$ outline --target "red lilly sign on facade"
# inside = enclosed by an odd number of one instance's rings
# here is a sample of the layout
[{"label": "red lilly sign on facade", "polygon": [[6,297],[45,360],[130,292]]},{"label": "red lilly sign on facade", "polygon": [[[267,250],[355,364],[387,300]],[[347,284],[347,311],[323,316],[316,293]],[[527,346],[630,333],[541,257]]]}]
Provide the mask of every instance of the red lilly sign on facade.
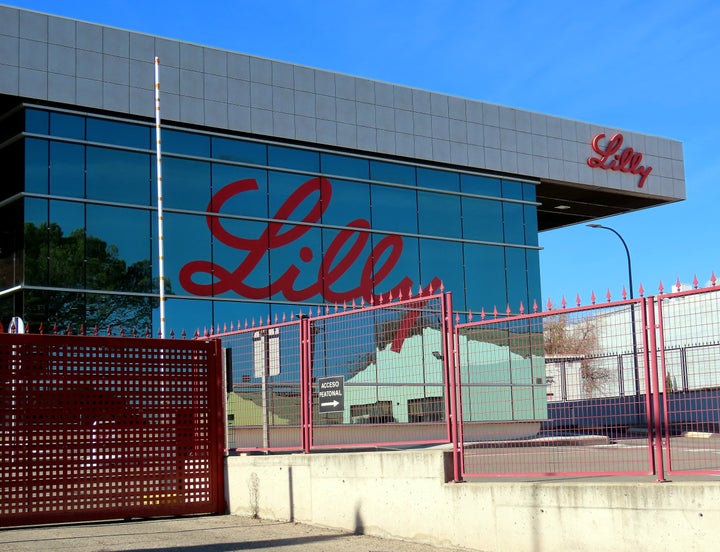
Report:
[{"label": "red lilly sign on facade", "polygon": [[[338,232],[323,252],[315,251],[310,247],[301,243],[302,237],[318,224],[330,204],[332,185],[328,179],[317,177],[308,180],[296,188],[274,214],[262,233],[256,237],[239,236],[229,232],[218,215],[227,202],[239,195],[259,190],[257,182],[253,179],[238,180],[227,185],[214,194],[207,208],[207,224],[214,238],[223,244],[241,253],[239,266],[229,269],[211,261],[195,260],[184,265],[179,272],[180,283],[187,292],[200,296],[220,295],[229,291],[248,299],[267,299],[279,294],[289,301],[303,301],[321,297],[327,302],[338,303],[362,298],[371,303],[379,299],[375,291],[391,273],[402,256],[403,239],[396,235],[387,235],[378,240],[366,258],[360,258],[370,239],[370,222],[360,218],[348,222],[345,228]],[[260,270],[271,251],[291,246],[295,241],[300,245],[298,258],[287,258],[285,271],[274,281],[261,286],[248,284],[251,274]],[[406,275],[396,283],[391,283],[389,293],[395,296],[407,294],[415,283]],[[308,265],[318,254],[321,258],[315,274],[302,274],[314,269]],[[438,289],[441,281],[435,277],[428,288]],[[348,272],[356,275],[355,282],[348,287]],[[305,215],[296,213],[301,207],[310,207]]]},{"label": "red lilly sign on facade", "polygon": [[587,164],[592,168],[597,168],[622,172],[641,176],[637,187],[642,188],[652,170],[652,166],[641,166],[643,154],[635,151],[632,147],[625,148],[622,152],[618,153],[623,143],[624,139],[622,134],[618,133],[612,136],[604,149],[600,145],[600,141],[605,138],[605,133],[600,133],[595,136],[592,141],[592,149],[600,157],[588,157]]}]

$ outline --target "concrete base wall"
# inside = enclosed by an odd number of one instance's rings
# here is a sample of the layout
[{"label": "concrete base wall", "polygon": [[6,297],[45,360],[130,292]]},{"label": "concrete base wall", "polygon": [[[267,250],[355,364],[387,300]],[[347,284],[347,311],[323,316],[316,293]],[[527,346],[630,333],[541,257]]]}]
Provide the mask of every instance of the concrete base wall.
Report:
[{"label": "concrete base wall", "polygon": [[441,450],[415,450],[392,452],[360,452],[304,455],[234,456],[227,459],[229,509],[232,514],[278,520],[294,521],[384,537],[389,537],[437,545],[462,547],[484,551],[541,550],[608,551],[666,550],[701,551],[716,549],[720,540],[720,481],[677,482],[584,480],[521,482],[501,480],[459,483],[445,482],[451,479],[451,454]]}]

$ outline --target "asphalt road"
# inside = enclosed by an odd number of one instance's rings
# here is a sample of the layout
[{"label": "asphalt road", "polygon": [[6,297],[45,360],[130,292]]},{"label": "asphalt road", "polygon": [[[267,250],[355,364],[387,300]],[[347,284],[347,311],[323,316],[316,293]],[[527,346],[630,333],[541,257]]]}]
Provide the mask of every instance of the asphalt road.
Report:
[{"label": "asphalt road", "polygon": [[19,552],[60,552],[64,551],[83,552],[132,551],[164,550],[174,552],[227,552],[244,550],[321,551],[364,552],[435,552],[446,550],[462,550],[457,548],[442,548],[410,542],[372,537],[290,522],[267,521],[236,516],[223,515],[219,516],[194,516],[126,522],[122,521],[69,524],[50,526],[0,529],[0,550]]}]

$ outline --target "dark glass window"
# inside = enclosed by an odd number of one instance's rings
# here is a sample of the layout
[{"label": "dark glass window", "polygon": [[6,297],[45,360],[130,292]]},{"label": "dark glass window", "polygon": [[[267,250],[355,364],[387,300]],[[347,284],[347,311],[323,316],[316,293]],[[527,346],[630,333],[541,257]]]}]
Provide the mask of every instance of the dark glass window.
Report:
[{"label": "dark glass window", "polygon": [[471,198],[463,196],[461,199],[462,207],[463,236],[465,239],[500,243],[503,243],[502,207],[502,203],[498,201]]},{"label": "dark glass window", "polygon": [[88,147],[86,152],[87,158],[86,190],[87,198],[92,199],[142,205],[149,205],[152,186],[151,177],[150,156],[146,154],[123,151],[94,147]]},{"label": "dark glass window", "polygon": [[83,198],[85,194],[85,148],[81,145],[59,142],[50,142],[50,195]]},{"label": "dark glass window", "polygon": [[538,230],[537,207],[534,205],[524,205],[523,209],[525,225],[525,243],[528,245],[538,246]]},{"label": "dark glass window", "polygon": [[424,168],[417,168],[417,184],[419,187],[423,187],[449,191],[459,191],[459,177],[458,173]]},{"label": "dark glass window", "polygon": [[213,264],[215,265],[214,294],[220,296],[248,297],[254,299],[266,299],[269,294],[269,260],[267,223],[220,217],[217,220],[217,228],[213,243]]},{"label": "dark glass window", "polygon": [[24,282],[29,285],[48,285],[48,240],[49,236],[48,225],[48,200],[25,199],[24,251],[24,259],[25,265]]},{"label": "dark glass window", "polygon": [[[210,297],[212,292],[213,274],[210,233],[205,216],[199,216],[166,212],[163,217],[164,249],[164,273],[172,289],[172,293],[177,295],[190,294]],[[157,219],[153,216],[153,235],[157,237]],[[157,262],[153,261],[153,275],[158,276]],[[183,267],[190,263],[194,263],[181,273]],[[153,255],[156,256],[157,246],[153,246]]]},{"label": "dark glass window", "polygon": [[[301,221],[316,223],[320,222],[323,205],[321,199],[322,189],[321,182],[319,178],[302,175],[270,171],[268,175],[269,187],[269,209],[270,217],[284,220]],[[292,229],[292,225],[283,225],[279,232],[284,233]]]},{"label": "dark glass window", "polygon": [[33,139],[29,138],[25,140],[25,191],[31,193],[48,194],[48,177],[49,155],[48,150],[49,146],[46,140]]},{"label": "dark glass window", "polygon": [[370,232],[361,230],[325,230],[323,232],[323,245],[326,252],[324,258],[325,277],[324,281],[325,297],[328,302],[335,303],[350,302],[362,296],[368,302],[373,292],[372,275],[373,270],[372,241]]},{"label": "dark glass window", "polygon": [[418,208],[419,234],[460,238],[462,222],[460,206],[460,196],[454,195],[418,191]]},{"label": "dark glass window", "polygon": [[536,202],[536,187],[534,184],[524,183],[523,186],[523,198],[525,201]]},{"label": "dark glass window", "polygon": [[270,145],[268,148],[268,165],[271,167],[283,168],[313,172],[319,172],[319,153],[313,151]]},{"label": "dark glass window", "polygon": [[403,184],[412,186],[416,186],[416,179],[415,168],[411,166],[371,160],[370,163],[370,178],[375,181]]},{"label": "dark glass window", "polygon": [[528,289],[528,298],[529,306],[532,310],[533,302],[536,301],[539,310],[543,308],[542,301],[540,269],[539,254],[539,250],[528,249],[526,252],[527,267]]},{"label": "dark glass window", "polygon": [[264,144],[218,137],[212,137],[212,157],[216,159],[259,165],[267,165],[267,146]]},{"label": "dark glass window", "polygon": [[435,277],[439,278],[443,285],[445,290],[453,292],[453,308],[464,311],[465,305],[465,283],[463,277],[463,258],[462,243],[441,240],[421,239],[420,244],[421,276],[423,285],[428,285]]},{"label": "dark glass window", "polygon": [[86,123],[87,141],[144,149],[150,149],[150,127],[101,119],[88,118]]},{"label": "dark glass window", "polygon": [[85,118],[81,116],[73,115],[62,113],[50,113],[50,135],[55,136],[79,140],[85,140]]},{"label": "dark glass window", "polygon": [[495,306],[501,313],[505,311],[507,301],[506,292],[505,261],[504,248],[500,246],[491,246],[472,244],[464,244],[465,277],[467,288],[466,308],[477,313],[483,309],[490,314]]},{"label": "dark glass window", "polygon": [[[49,131],[49,116],[48,112],[32,109],[25,109],[25,128],[26,132],[47,135]],[[7,121],[3,121],[3,126],[7,125]],[[23,129],[18,129],[16,130],[20,131]]]},{"label": "dark glass window", "polygon": [[523,215],[523,205],[518,203],[503,203],[503,214],[504,236],[505,243],[516,244],[525,244],[525,233]]},{"label": "dark glass window", "polygon": [[346,226],[355,220],[360,219],[369,223],[371,217],[370,210],[370,184],[333,179],[330,182],[331,196],[323,196],[325,211],[322,218],[322,222],[327,225]]},{"label": "dark glass window", "polygon": [[376,185],[371,188],[372,214],[372,229],[416,234],[418,230],[417,213],[417,190]]},{"label": "dark glass window", "polygon": [[340,176],[363,179],[369,178],[369,161],[365,159],[326,153],[321,153],[321,169],[323,174]]},{"label": "dark glass window", "polygon": [[461,184],[461,192],[468,194],[479,195],[493,197],[502,197],[501,188],[501,180],[489,177],[465,174],[460,174]]},{"label": "dark glass window", "polygon": [[87,205],[86,235],[87,267],[87,289],[108,289],[147,293],[152,291],[151,274],[151,242],[150,225],[151,215],[149,211],[93,205]]},{"label": "dark glass window", "polygon": [[185,159],[166,157],[163,161],[163,201],[164,207],[197,211],[205,211],[210,203],[210,163]]},{"label": "dark glass window", "polygon": [[81,289],[85,288],[85,252],[84,205],[80,203],[57,201],[51,201],[49,215],[50,224],[48,233],[49,249],[49,285],[59,287]]},{"label": "dark glass window", "polygon": [[521,301],[524,306],[526,313],[528,309],[528,303],[527,266],[525,254],[525,249],[507,247],[506,252],[507,274],[508,302],[513,313],[518,313]]},{"label": "dark glass window", "polygon": [[[270,243],[270,289],[273,299],[293,301],[321,301],[322,286],[321,273],[322,252],[321,229],[316,227],[302,226],[295,226],[298,230],[296,238],[276,248]],[[287,229],[283,228],[279,230],[278,235],[285,233]]]},{"label": "dark glass window", "polygon": [[523,183],[515,181],[503,180],[502,183],[502,198],[522,200],[523,198]]},{"label": "dark glass window", "polygon": [[[21,283],[23,276],[23,235],[24,231],[23,222],[23,200],[17,200],[0,208],[0,218],[3,222],[0,228],[0,289],[5,289]],[[28,261],[43,263],[46,257],[42,251],[37,251],[39,259],[33,258]]]},{"label": "dark glass window", "polygon": [[[209,136],[187,132],[167,129],[161,129],[161,145],[163,155],[170,153],[195,156],[200,157],[210,157],[210,138]],[[153,127],[151,134],[152,145],[155,147],[155,131]]]},{"label": "dark glass window", "polygon": [[46,332],[56,331],[62,334],[66,333],[68,326],[71,333],[78,333],[82,325],[86,325],[86,294],[81,292],[63,292],[35,290],[30,290],[24,293],[24,314],[27,322],[37,330],[42,323]]},{"label": "dark glass window", "polygon": [[[218,164],[214,163],[212,167],[213,196],[218,198],[217,204],[212,208],[223,214],[242,215],[251,217],[264,218],[268,217],[267,176],[267,171],[236,166]],[[229,190],[233,193],[226,199],[225,192]]]},{"label": "dark glass window", "polygon": [[[410,286],[414,295],[416,294],[420,285],[427,287],[430,282],[421,281],[420,272],[420,263],[418,239],[393,235],[373,234],[373,272],[376,277],[385,276],[375,282],[375,295],[381,295],[392,291],[397,298],[398,291],[402,291],[403,296],[407,296]],[[395,261],[394,256],[398,257]]]}]

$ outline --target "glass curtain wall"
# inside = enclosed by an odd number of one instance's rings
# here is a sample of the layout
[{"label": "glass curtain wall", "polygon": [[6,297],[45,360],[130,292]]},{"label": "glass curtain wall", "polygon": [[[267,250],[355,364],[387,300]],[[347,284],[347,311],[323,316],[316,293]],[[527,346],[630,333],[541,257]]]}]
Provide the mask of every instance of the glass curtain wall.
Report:
[{"label": "glass curtain wall", "polygon": [[[168,128],[163,131],[163,183],[165,275],[168,281],[166,312],[168,330],[179,332],[269,319],[299,311],[298,304],[352,303],[441,287],[452,292],[456,311],[514,311],[540,301],[535,186],[531,183],[341,153]],[[0,253],[2,323],[17,314],[35,326],[120,328],[157,331],[158,306],[157,227],[154,140],[152,125],[28,107],[5,116],[0,157],[11,170],[3,185],[1,210],[5,222]]]}]

